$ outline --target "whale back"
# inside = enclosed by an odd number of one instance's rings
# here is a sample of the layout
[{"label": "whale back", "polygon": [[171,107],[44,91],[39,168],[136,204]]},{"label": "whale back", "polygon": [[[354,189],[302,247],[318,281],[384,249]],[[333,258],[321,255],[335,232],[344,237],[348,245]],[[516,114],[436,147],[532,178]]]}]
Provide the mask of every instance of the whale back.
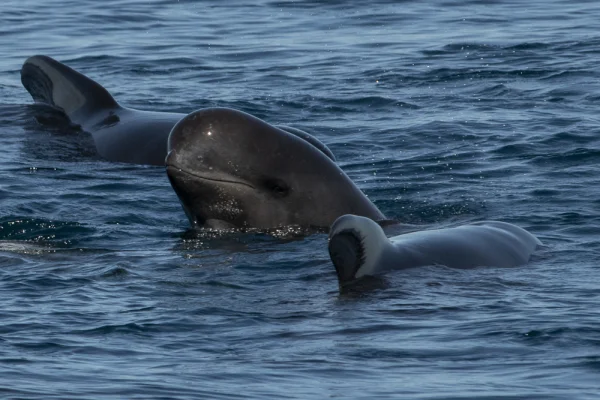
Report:
[{"label": "whale back", "polygon": [[527,263],[531,255],[541,243],[535,236],[523,229],[511,224],[495,221],[488,221],[451,228],[427,230],[400,235],[389,239],[392,244],[393,252],[386,255],[385,262],[381,262],[381,269],[397,269],[414,267],[426,265],[443,265],[453,268],[470,268],[482,266],[497,267],[513,267]]},{"label": "whale back", "polygon": [[102,110],[116,109],[120,107],[108,91],[102,86],[93,80],[48,56],[36,55],[27,59],[21,69],[21,80],[23,85],[36,102],[46,104],[65,113],[72,123],[82,125],[90,119],[90,115]]}]

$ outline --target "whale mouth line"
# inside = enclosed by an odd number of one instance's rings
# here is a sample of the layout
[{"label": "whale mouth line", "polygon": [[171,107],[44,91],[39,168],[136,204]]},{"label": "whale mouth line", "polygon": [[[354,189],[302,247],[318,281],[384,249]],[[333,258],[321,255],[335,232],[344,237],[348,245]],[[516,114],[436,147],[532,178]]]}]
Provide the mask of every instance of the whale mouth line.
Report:
[{"label": "whale mouth line", "polygon": [[255,187],[250,184],[246,182],[236,180],[228,179],[220,179],[212,177],[203,176],[186,170],[180,167],[171,164],[167,164],[166,167],[167,173],[173,173],[187,175],[201,180],[215,182],[233,184],[246,186],[250,188],[255,189]]}]

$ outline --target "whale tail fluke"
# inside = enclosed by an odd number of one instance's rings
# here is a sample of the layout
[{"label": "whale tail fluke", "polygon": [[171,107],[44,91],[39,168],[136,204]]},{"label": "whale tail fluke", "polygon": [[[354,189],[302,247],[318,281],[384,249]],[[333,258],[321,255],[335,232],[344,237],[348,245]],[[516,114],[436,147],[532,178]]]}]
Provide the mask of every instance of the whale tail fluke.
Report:
[{"label": "whale tail fluke", "polygon": [[21,80],[23,85],[37,103],[42,103],[63,111],[73,123],[79,124],[92,112],[119,107],[119,105],[105,88],[93,80],[48,56],[36,55],[27,59],[21,69]]}]

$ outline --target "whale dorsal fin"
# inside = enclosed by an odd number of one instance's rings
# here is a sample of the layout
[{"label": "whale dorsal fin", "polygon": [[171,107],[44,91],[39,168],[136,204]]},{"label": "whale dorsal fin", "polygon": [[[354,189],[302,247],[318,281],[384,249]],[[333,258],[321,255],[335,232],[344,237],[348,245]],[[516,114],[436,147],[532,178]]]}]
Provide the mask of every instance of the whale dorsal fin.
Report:
[{"label": "whale dorsal fin", "polygon": [[39,103],[44,103],[63,111],[73,123],[80,124],[92,113],[102,110],[117,108],[119,105],[105,88],[93,80],[48,56],[36,55],[27,59],[21,69],[21,81],[34,100]]}]

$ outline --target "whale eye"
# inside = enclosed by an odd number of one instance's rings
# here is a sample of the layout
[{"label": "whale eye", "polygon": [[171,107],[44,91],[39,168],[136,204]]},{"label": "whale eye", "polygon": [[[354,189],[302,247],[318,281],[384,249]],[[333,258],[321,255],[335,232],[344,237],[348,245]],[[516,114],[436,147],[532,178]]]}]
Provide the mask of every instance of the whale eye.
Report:
[{"label": "whale eye", "polygon": [[290,187],[284,182],[278,179],[266,179],[264,182],[265,187],[276,197],[284,197],[288,195],[290,191]]}]

